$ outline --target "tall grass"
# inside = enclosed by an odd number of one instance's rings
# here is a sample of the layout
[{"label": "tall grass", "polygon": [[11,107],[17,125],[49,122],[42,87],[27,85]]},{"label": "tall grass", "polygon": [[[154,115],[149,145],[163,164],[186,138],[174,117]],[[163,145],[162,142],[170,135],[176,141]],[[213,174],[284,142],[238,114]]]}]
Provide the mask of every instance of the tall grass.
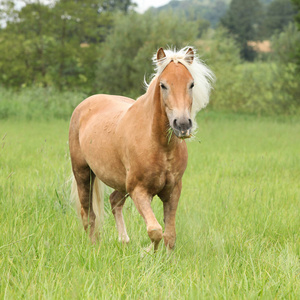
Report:
[{"label": "tall grass", "polygon": [[[282,298],[297,299],[300,295],[300,261],[299,214],[300,142],[299,138],[300,120],[261,118],[231,114],[201,113],[197,138],[202,141],[188,143],[189,153],[189,164],[183,180],[183,189],[177,215],[177,239],[175,252],[168,257],[162,244],[157,253],[142,256],[143,249],[149,242],[143,221],[129,198],[125,204],[124,215],[131,241],[127,247],[118,243],[114,220],[106,200],[106,216],[101,243],[94,245],[90,244],[68,199],[70,167],[67,142],[68,122],[56,120],[48,121],[0,121],[0,223],[1,227],[0,242],[0,299],[13,299],[180,299],[225,298],[233,299]],[[163,224],[162,204],[155,198],[152,205],[159,222]]]},{"label": "tall grass", "polygon": [[50,88],[40,88],[36,87],[30,88],[24,88],[17,92],[9,89],[0,88],[0,120],[3,119],[13,118],[25,120],[38,120],[61,119],[68,120],[74,109],[78,104],[88,96],[83,93],[77,92],[61,92],[56,89]]}]

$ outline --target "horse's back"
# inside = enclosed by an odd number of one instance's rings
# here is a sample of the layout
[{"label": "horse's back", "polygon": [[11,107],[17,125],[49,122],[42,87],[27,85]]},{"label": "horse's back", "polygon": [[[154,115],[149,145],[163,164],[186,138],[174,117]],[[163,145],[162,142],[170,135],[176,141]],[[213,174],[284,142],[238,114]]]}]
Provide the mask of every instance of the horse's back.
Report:
[{"label": "horse's back", "polygon": [[128,109],[135,101],[132,99],[120,96],[114,96],[110,95],[98,94],[89,97],[80,103],[75,109],[72,115],[71,120],[71,124],[70,131],[75,130],[84,130],[88,126],[97,125],[101,127],[106,120],[117,119],[121,114],[125,113]]},{"label": "horse's back", "polygon": [[124,111],[128,109],[135,101],[132,99],[126,97],[109,95],[102,94],[98,94],[89,97],[80,103],[75,109],[73,115],[80,112],[80,117],[83,118],[86,116],[88,116],[99,113],[112,113],[115,111]]}]

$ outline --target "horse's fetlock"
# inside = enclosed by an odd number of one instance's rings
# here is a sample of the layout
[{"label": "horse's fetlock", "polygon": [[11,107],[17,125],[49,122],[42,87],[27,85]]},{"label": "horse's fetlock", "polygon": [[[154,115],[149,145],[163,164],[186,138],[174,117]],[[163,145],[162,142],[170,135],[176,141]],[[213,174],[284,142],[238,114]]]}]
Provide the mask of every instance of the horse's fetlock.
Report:
[{"label": "horse's fetlock", "polygon": [[176,235],[172,234],[164,234],[164,243],[167,248],[172,249],[175,247]]}]

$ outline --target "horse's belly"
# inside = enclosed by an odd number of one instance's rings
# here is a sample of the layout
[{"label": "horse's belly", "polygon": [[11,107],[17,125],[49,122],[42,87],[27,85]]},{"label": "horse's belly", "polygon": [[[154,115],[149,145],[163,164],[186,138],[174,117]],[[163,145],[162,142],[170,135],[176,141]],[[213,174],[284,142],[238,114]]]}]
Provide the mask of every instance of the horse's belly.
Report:
[{"label": "horse's belly", "polygon": [[106,134],[102,133],[98,133],[97,135],[87,135],[81,142],[81,148],[88,164],[97,177],[107,185],[111,187],[120,191],[125,190],[125,169],[119,157],[117,149],[112,141],[112,137]]},{"label": "horse's belly", "polygon": [[123,176],[123,174],[112,173],[108,172],[107,173],[103,173],[103,169],[96,169],[96,172],[94,172],[97,177],[98,178],[108,186],[120,192],[126,193],[126,189],[125,176]]}]

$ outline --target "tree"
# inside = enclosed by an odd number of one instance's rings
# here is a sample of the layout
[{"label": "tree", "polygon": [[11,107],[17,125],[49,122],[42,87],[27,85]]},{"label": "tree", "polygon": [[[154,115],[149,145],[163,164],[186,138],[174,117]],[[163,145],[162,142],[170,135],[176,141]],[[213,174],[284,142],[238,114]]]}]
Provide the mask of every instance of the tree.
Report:
[{"label": "tree", "polygon": [[102,6],[104,10],[109,11],[117,11],[117,10],[123,13],[127,14],[130,10],[131,9],[137,5],[130,0],[104,0],[101,6]]},{"label": "tree", "polygon": [[[112,22],[112,18],[111,13],[101,9],[99,2],[94,0],[87,0],[83,2],[71,0],[59,0],[53,8],[52,31],[52,35],[56,42],[55,47],[52,52],[51,59],[53,62],[49,70],[52,79],[55,85],[62,89],[69,86],[79,86],[86,85],[93,73],[97,55],[98,55],[98,45],[104,41]],[[89,54],[93,61],[86,59],[86,54]]]},{"label": "tree", "polygon": [[240,53],[241,57],[247,60],[253,60],[254,56],[254,52],[252,48],[248,46],[247,42],[253,40],[257,40],[259,35],[258,34],[261,21],[260,15],[261,17],[262,6],[259,0],[232,0],[228,9],[225,15],[221,20],[221,24],[229,30],[229,32],[233,35],[237,42],[240,46],[241,51]]},{"label": "tree", "polygon": [[294,23],[290,23],[289,25],[285,27],[283,31],[275,34],[272,38],[273,59],[276,64],[276,68],[274,70],[275,77],[273,81],[273,85],[279,90],[278,96],[283,95],[281,99],[282,106],[286,111],[288,107],[289,108],[300,108],[300,92],[299,67],[297,71],[297,63],[299,63],[299,56],[297,56],[297,49],[299,52],[300,38],[300,32],[298,32]]},{"label": "tree", "polygon": [[200,19],[208,21],[213,28],[215,28],[219,22],[220,18],[224,15],[227,9],[229,0],[172,0],[167,4],[163,6],[156,8],[151,8],[152,13],[166,11],[171,11],[175,13],[181,13],[185,14],[188,19],[193,21]]},{"label": "tree", "polygon": [[130,11],[132,4],[132,0],[87,0],[83,1],[71,0],[63,0],[53,1],[53,5],[49,6],[38,0],[28,0],[24,1],[26,5],[16,10],[14,1],[7,0],[0,3],[0,24],[4,25],[0,32],[0,49],[1,53],[0,60],[0,83],[10,86],[30,85],[34,84],[44,86],[55,85],[61,89],[70,87],[83,88],[90,92],[93,88],[95,73],[100,46],[105,40],[113,24],[113,19],[116,12],[124,13]]},{"label": "tree", "polygon": [[294,23],[289,23],[283,30],[282,32],[279,32],[273,35],[271,39],[272,45],[272,49],[273,51],[272,56],[274,60],[279,62],[283,65],[290,63],[297,64],[297,57],[296,55],[298,46],[300,45],[300,33],[297,29]]},{"label": "tree", "polygon": [[[45,53],[47,48],[49,28],[50,11],[49,7],[40,3],[32,3],[25,6],[20,10],[15,9],[13,1],[8,1],[5,3],[6,10],[2,10],[3,23],[5,22],[6,27],[2,29],[0,35],[3,41],[1,47],[3,51],[0,60],[2,68],[2,78],[6,84],[12,85],[29,84],[38,81],[45,83],[45,79],[48,60]],[[26,74],[21,73],[13,73],[11,69],[20,70],[24,68],[26,69]],[[13,61],[13,67],[12,69],[5,67],[7,61]],[[15,44],[12,50],[11,44]],[[17,60],[19,56],[21,60]]]},{"label": "tree", "polygon": [[295,14],[296,14],[296,10],[291,1],[289,0],[274,0],[267,6],[267,10],[266,12],[264,26],[266,31],[264,35],[268,38],[272,36],[275,32],[276,31],[283,31],[283,28],[289,24],[291,22],[293,22]]},{"label": "tree", "polygon": [[[300,0],[292,0],[294,4],[297,9],[298,10],[296,15],[295,16],[295,21],[299,31],[300,31]],[[298,67],[298,77],[300,77],[300,46],[299,44],[295,52],[295,55]]]},{"label": "tree", "polygon": [[295,17],[295,20],[298,26],[299,30],[300,30],[300,0],[292,0],[293,3],[297,9],[297,13]]}]

